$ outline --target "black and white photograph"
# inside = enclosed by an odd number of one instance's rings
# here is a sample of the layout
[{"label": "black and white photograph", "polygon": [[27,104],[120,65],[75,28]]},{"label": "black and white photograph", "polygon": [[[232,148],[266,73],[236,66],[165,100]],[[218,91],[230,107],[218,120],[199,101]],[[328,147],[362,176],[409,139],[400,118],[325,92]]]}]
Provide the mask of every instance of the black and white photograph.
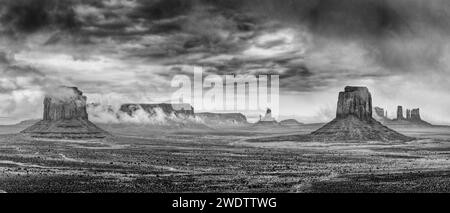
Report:
[{"label": "black and white photograph", "polygon": [[[450,193],[450,1],[446,0],[0,0],[0,193],[144,193],[181,194],[177,199],[167,201],[171,208],[206,208],[211,205],[229,207],[277,207],[277,200],[269,194],[323,193]],[[184,200],[182,193],[209,193],[227,195],[229,199],[205,201]],[[234,193],[250,194],[245,198],[231,198]]]}]

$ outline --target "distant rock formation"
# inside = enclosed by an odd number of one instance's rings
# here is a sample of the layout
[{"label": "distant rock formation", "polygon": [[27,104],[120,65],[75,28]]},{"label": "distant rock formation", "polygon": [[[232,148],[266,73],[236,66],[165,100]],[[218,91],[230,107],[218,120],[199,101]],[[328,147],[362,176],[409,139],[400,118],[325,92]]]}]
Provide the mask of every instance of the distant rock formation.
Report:
[{"label": "distant rock formation", "polygon": [[385,111],[384,109],[379,107],[375,107],[374,109],[375,113],[376,116],[381,117],[385,117]]},{"label": "distant rock formation", "polygon": [[280,124],[273,118],[271,113],[271,109],[267,109],[264,117],[260,117],[260,119],[256,124],[255,122],[254,126],[279,126]]},{"label": "distant rock formation", "polygon": [[414,121],[420,121],[422,120],[420,114],[420,109],[418,108],[416,109],[412,109],[414,110],[410,111],[411,115],[410,114],[410,119]]},{"label": "distant rock formation", "polygon": [[195,113],[195,116],[203,121],[206,125],[211,126],[243,126],[248,125],[248,122],[246,116],[240,113],[212,113],[207,112],[203,113]]},{"label": "distant rock formation", "polygon": [[403,120],[404,119],[403,112],[403,107],[402,106],[398,106],[397,111],[397,119],[399,120]]},{"label": "distant rock formation", "polygon": [[373,117],[374,118],[379,121],[383,124],[385,122],[389,121],[390,119],[388,118],[387,111],[380,107],[374,107],[375,114],[374,112]]},{"label": "distant rock formation", "polygon": [[395,127],[402,126],[406,127],[409,126],[432,126],[432,124],[422,120],[420,114],[420,109],[418,108],[410,110],[411,109],[406,109],[406,118],[403,114],[403,106],[398,106],[397,109],[397,117],[394,119],[390,119],[386,116],[382,117],[379,112],[384,111],[384,109],[377,107],[374,108],[377,113],[376,114],[375,119],[379,121],[383,124],[389,126]]},{"label": "distant rock formation", "polygon": [[272,117],[272,113],[271,109],[268,108],[264,117],[260,117],[260,121],[269,122],[277,121],[275,119],[275,118]]},{"label": "distant rock formation", "polygon": [[410,138],[390,129],[374,119],[372,116],[372,98],[369,90],[365,87],[346,87],[344,91],[339,93],[339,98],[338,102],[336,118],[332,121],[316,131],[312,132],[310,136],[312,140],[319,141],[407,141],[412,139]]},{"label": "distant rock formation", "polygon": [[[403,142],[413,140],[413,138],[408,137],[397,132],[383,125],[372,117],[372,98],[369,90],[365,87],[346,87],[344,91],[339,93],[339,95],[336,118],[319,129],[307,135],[289,135],[264,138],[249,139],[250,142],[263,142],[286,141],[313,142],[359,142],[372,141],[395,142]],[[385,115],[379,109],[378,111],[380,115]]]},{"label": "distant rock formation", "polygon": [[58,88],[58,89],[47,94],[44,100],[44,108],[43,119],[30,127],[27,128],[21,132],[29,134],[33,137],[54,138],[104,138],[109,134],[88,120],[88,115],[86,109],[86,96],[83,96],[83,93],[75,87],[65,87],[63,86]]},{"label": "distant rock formation", "polygon": [[296,127],[303,126],[304,124],[297,121],[298,120],[292,119],[286,119],[288,120],[284,120],[279,122],[281,126]]}]

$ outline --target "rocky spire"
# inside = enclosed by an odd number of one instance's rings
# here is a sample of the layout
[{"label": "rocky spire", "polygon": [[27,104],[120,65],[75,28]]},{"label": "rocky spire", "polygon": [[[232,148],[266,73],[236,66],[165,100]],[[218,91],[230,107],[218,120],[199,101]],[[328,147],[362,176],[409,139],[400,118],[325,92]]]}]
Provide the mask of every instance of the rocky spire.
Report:
[{"label": "rocky spire", "polygon": [[420,121],[421,119],[420,113],[420,109],[418,108],[414,109],[411,111],[411,120]]},{"label": "rocky spire", "polygon": [[83,96],[83,93],[75,87],[66,87],[62,86],[56,91],[52,91],[51,93],[47,94],[44,100],[44,111],[43,120],[50,121],[62,120],[75,119],[81,119],[88,120],[88,115],[86,109],[86,96]]}]

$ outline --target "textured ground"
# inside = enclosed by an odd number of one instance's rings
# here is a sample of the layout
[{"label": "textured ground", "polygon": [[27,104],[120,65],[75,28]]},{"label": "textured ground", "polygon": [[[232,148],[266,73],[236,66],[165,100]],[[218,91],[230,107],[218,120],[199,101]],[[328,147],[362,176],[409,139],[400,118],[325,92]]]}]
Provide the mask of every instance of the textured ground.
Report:
[{"label": "textured ground", "polygon": [[110,139],[97,139],[88,141],[54,140],[33,139],[16,134],[6,134],[12,129],[1,131],[0,140],[0,191],[13,192],[450,192],[450,128],[420,129],[404,129],[399,131],[410,136],[426,138],[410,142],[393,144],[385,143],[304,143],[283,141],[275,142],[248,142],[246,139],[303,132],[307,133],[318,127],[313,126],[295,130],[272,132],[261,130],[254,132],[247,130],[233,130],[220,132],[202,131],[150,131],[143,128],[119,128],[103,127],[113,132],[118,137]]}]

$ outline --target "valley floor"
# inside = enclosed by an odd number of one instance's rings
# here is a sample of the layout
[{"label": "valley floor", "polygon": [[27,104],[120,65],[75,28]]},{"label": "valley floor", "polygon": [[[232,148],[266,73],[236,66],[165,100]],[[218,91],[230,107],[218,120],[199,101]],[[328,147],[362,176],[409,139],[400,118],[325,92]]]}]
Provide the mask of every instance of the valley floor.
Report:
[{"label": "valley floor", "polygon": [[19,134],[0,134],[0,191],[11,193],[18,192],[411,192],[450,192],[450,128],[414,129],[400,129],[401,133],[420,138],[411,142],[394,144],[374,142],[368,143],[314,143],[284,142],[252,143],[246,139],[303,132],[307,133],[314,127],[279,132],[236,130],[220,131],[146,131],[104,127],[114,134],[115,138],[88,141],[32,139]]}]

